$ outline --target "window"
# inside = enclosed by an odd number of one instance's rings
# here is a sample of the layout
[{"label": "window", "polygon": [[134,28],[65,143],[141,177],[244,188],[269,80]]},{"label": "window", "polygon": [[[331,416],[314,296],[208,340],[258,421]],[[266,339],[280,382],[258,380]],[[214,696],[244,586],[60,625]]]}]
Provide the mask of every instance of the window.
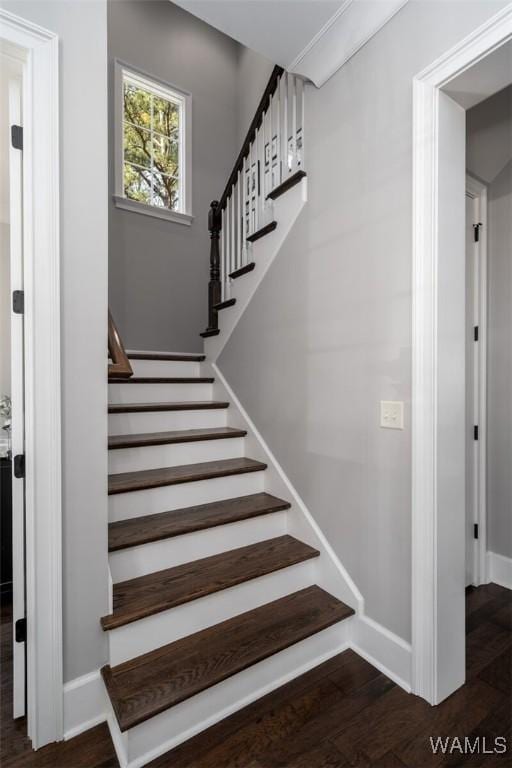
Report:
[{"label": "window", "polygon": [[116,204],[122,208],[190,224],[191,220],[190,159],[190,138],[191,134],[190,95],[126,67],[116,62],[116,91],[118,99],[118,109],[116,129]]}]

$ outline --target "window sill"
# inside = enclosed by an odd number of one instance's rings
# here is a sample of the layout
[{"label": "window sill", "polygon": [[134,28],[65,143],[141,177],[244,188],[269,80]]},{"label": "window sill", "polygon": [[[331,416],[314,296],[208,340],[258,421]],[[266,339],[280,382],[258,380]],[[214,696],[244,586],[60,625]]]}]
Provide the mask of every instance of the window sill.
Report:
[{"label": "window sill", "polygon": [[125,210],[174,222],[183,225],[190,226],[194,218],[192,215],[166,209],[160,208],[135,201],[115,194],[113,198],[116,207]]}]

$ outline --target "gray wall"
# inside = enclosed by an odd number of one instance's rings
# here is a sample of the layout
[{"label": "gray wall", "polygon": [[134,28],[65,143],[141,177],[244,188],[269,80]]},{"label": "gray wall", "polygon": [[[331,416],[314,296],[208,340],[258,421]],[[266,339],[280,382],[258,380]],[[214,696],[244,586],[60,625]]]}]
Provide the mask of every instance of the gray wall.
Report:
[{"label": "gray wall", "polygon": [[[412,125],[412,77],[504,5],[505,1],[448,1],[412,0],[320,90],[307,87],[305,136],[307,144],[309,200],[284,247],[269,270],[220,358],[220,367],[363,594],[368,615],[407,640],[411,633],[411,442],[410,419],[411,379]],[[378,429],[380,399],[405,400],[406,416],[404,432]]]},{"label": "gray wall", "polygon": [[[107,401],[106,362],[108,240],[107,235],[107,67],[106,0],[32,1],[3,2],[3,7],[58,34],[60,41],[61,278],[62,376],[62,436],[64,651],[64,676],[66,681],[97,669],[106,661],[106,645],[98,618],[108,610],[107,531]],[[87,119],[85,104],[94,105],[94,119]]]},{"label": "gray wall", "polygon": [[[10,230],[9,223],[0,221],[0,395],[11,395],[11,361],[10,324],[11,301],[10,292],[10,265],[9,234]],[[0,427],[3,423],[3,419],[0,416]]]},{"label": "gray wall", "polygon": [[[487,479],[488,550],[512,558],[512,162],[509,162],[489,187],[488,312],[488,454]],[[512,136],[512,123],[509,123],[510,136]]]},{"label": "gray wall", "polygon": [[252,50],[244,46],[239,46],[237,82],[237,143],[241,147],[260,100],[274,67],[273,63]]},{"label": "gray wall", "polygon": [[466,120],[467,158],[466,162],[467,168],[474,176],[487,183],[492,182],[512,157],[512,135],[511,131],[512,115],[512,84],[490,97],[468,111]]},{"label": "gray wall", "polygon": [[[237,153],[237,80],[239,44],[166,0],[109,0],[109,67],[112,87],[113,61],[117,58],[192,93],[193,108],[193,212],[195,219],[190,227],[118,209],[110,201],[109,218],[109,295],[111,308],[127,348],[178,351],[193,351],[203,349],[199,334],[207,325],[207,291],[209,260],[208,210],[211,200],[220,196]],[[110,98],[110,193],[114,192],[113,155],[113,139],[114,109]]]}]

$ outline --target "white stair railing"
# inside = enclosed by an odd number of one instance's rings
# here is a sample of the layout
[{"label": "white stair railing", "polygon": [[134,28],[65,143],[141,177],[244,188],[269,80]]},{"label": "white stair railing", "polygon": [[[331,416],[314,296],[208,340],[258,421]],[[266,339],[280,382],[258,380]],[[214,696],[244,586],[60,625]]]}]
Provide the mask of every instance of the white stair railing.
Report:
[{"label": "white stair railing", "polygon": [[221,199],[212,203],[209,218],[211,242],[209,296],[209,320],[206,335],[215,331],[218,326],[216,305],[230,299],[231,275],[250,263],[252,243],[273,221],[273,204],[272,195],[277,188],[299,172],[304,170],[304,84],[301,78],[275,67],[263,95]]}]

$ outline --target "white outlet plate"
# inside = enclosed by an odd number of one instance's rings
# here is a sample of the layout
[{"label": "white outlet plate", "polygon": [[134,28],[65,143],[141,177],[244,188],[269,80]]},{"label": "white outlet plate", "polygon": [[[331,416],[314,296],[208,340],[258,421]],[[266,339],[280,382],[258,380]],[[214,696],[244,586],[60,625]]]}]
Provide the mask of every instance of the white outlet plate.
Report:
[{"label": "white outlet plate", "polygon": [[404,429],[404,403],[401,401],[381,401],[380,406],[380,425],[382,428],[393,429]]}]

